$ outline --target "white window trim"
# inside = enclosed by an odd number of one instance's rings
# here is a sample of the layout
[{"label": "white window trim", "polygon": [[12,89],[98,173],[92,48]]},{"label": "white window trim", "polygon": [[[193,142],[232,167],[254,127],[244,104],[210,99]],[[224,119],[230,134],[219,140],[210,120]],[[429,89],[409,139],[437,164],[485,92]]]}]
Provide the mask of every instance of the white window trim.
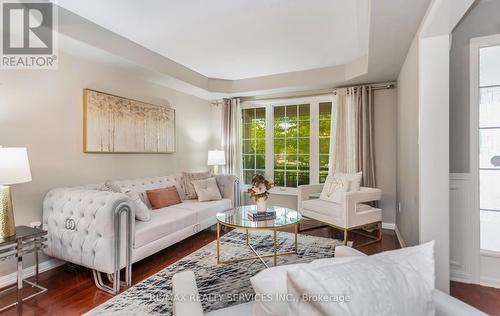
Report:
[{"label": "white window trim", "polygon": [[492,46],[500,45],[500,34],[474,38],[470,38],[470,126],[470,170],[472,181],[471,199],[474,206],[473,227],[473,239],[474,249],[470,252],[473,254],[472,263],[472,281],[475,283],[480,283],[481,275],[481,257],[500,257],[500,252],[496,252],[487,250],[481,250],[480,243],[480,211],[479,182],[479,113],[480,91],[480,74],[479,63],[480,59],[479,52],[481,48]]},{"label": "white window trim", "polygon": [[[319,184],[319,103],[328,102],[333,102],[333,94],[330,95],[326,95],[306,97],[289,98],[247,101],[242,102],[241,108],[246,109],[262,107],[266,108],[266,157],[265,161],[266,165],[266,177],[270,179],[274,179],[274,112],[273,110],[274,106],[281,106],[303,104],[310,104],[310,168],[309,172],[310,178],[310,184]],[[277,187],[274,190],[283,194],[286,192],[294,193],[298,189],[291,187]]]}]

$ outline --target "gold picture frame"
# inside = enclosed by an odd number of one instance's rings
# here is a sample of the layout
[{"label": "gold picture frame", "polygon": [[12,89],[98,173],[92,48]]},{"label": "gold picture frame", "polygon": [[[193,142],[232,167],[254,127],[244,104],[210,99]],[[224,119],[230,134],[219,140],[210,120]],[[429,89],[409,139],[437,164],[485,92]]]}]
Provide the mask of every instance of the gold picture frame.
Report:
[{"label": "gold picture frame", "polygon": [[174,153],[176,149],[176,141],[175,110],[169,106],[160,106],[91,89],[83,89],[83,152],[88,153]]}]

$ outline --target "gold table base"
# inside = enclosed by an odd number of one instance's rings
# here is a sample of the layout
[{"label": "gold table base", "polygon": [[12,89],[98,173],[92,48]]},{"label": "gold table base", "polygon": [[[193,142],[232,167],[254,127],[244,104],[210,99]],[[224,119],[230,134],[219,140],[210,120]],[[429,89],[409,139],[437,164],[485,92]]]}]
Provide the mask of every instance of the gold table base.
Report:
[{"label": "gold table base", "polygon": [[0,241],[15,235],[16,231],[15,230],[14,217],[12,203],[11,193],[10,186],[6,186],[0,185]]},{"label": "gold table base", "polygon": [[[291,225],[282,227],[270,228],[249,228],[229,225],[229,224],[217,222],[217,264],[226,264],[235,263],[248,260],[254,260],[258,259],[268,268],[269,268],[268,264],[262,259],[265,258],[273,257],[273,262],[275,267],[277,264],[277,257],[285,255],[296,254],[298,253],[298,232],[299,228],[298,223]],[[221,238],[220,233],[221,225],[238,229],[246,229],[246,243],[255,255],[256,256],[225,260],[221,260],[220,258]],[[249,230],[269,230],[273,231],[273,236],[274,242],[273,249],[273,253],[269,254],[259,254],[250,243],[249,236]],[[294,251],[282,252],[277,252],[277,231],[284,228],[290,226],[294,226],[295,230]]]}]

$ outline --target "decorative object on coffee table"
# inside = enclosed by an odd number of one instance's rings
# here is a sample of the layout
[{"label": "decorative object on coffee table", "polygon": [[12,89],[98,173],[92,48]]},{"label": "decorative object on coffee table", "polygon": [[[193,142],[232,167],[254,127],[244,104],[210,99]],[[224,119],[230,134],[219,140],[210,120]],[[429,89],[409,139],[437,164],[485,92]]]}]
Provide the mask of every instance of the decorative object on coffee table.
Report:
[{"label": "decorative object on coffee table", "polygon": [[[256,210],[256,205],[248,205],[234,208],[224,212],[217,213],[217,263],[232,263],[241,261],[259,259],[268,268],[268,264],[262,259],[268,257],[272,257],[274,266],[277,266],[277,256],[292,254],[297,254],[298,248],[298,224],[303,217],[295,210],[278,206],[273,206],[269,208],[276,213],[275,219],[263,221],[253,221],[248,218],[248,213]],[[221,225],[238,229],[242,229],[246,231],[246,243],[256,256],[227,260],[221,260],[220,255],[220,245],[221,241],[220,234]],[[272,253],[262,255],[257,252],[250,242],[249,230],[268,230],[272,231],[274,244]],[[277,230],[290,227],[295,227],[295,245],[293,251],[283,252],[277,253]]]},{"label": "decorative object on coffee table", "polygon": [[255,175],[252,180],[252,187],[247,190],[251,198],[254,198],[256,203],[258,212],[266,212],[267,208],[267,200],[269,196],[269,191],[272,186],[272,182],[268,180],[262,175]]},{"label": "decorative object on coffee table", "polygon": [[0,241],[4,239],[16,235],[10,186],[7,185],[29,182],[32,180],[28,157],[26,148],[8,148],[0,146]]},{"label": "decorative object on coffee table", "polygon": [[208,151],[207,164],[209,166],[213,166],[214,168],[213,173],[218,175],[219,171],[219,166],[221,166],[226,165],[225,154],[226,153],[222,150],[210,150]]}]

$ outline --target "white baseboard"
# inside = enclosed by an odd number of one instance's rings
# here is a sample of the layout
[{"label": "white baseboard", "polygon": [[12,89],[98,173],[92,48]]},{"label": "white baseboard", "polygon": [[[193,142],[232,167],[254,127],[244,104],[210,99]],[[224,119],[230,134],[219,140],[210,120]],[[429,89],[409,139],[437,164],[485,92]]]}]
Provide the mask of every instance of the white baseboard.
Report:
[{"label": "white baseboard", "polygon": [[[54,259],[50,259],[50,260],[39,263],[39,272],[41,273],[50,270],[62,265],[66,262],[60,260]],[[17,274],[18,273],[14,272],[0,277],[0,288],[8,286],[17,282]],[[31,266],[23,269],[23,277],[26,278],[33,276],[35,272],[34,266]]]},{"label": "white baseboard", "polygon": [[401,248],[407,247],[406,246],[405,242],[397,226],[395,224],[395,230],[394,228],[396,235],[397,238]]},{"label": "white baseboard", "polygon": [[480,285],[489,287],[500,288],[500,278],[482,277],[480,279]]},{"label": "white baseboard", "polygon": [[395,230],[395,224],[393,223],[389,223],[383,222],[382,224],[382,228],[384,229]]},{"label": "white baseboard", "polygon": [[471,282],[472,284],[472,277],[471,273],[459,270],[453,269],[451,269],[450,272],[450,280],[453,281],[470,284]]}]

